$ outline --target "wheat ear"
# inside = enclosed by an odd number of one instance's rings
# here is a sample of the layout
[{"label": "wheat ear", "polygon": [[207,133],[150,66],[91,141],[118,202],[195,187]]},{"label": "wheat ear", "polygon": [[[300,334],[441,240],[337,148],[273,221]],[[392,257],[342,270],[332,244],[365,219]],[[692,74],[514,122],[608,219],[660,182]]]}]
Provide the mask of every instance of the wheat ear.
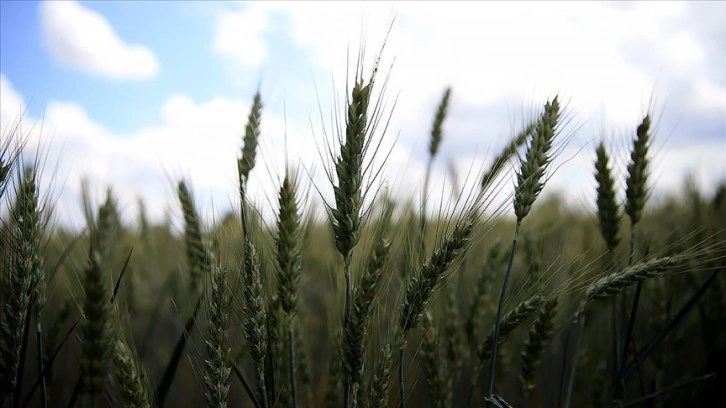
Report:
[{"label": "wheat ear", "polygon": [[178,196],[182,209],[185,225],[184,236],[187,258],[191,274],[190,279],[190,286],[193,292],[198,292],[201,288],[201,282],[211,273],[212,257],[209,248],[202,235],[200,221],[191,191],[187,185],[186,181],[183,180],[178,182]]},{"label": "wheat ear", "polygon": [[286,324],[288,328],[289,366],[289,375],[293,408],[297,406],[297,399],[295,346],[294,319],[298,305],[298,289],[302,264],[300,244],[300,218],[296,194],[296,186],[290,175],[287,173],[279,192],[279,212],[277,224],[278,233],[276,238],[277,248],[277,258],[279,270],[278,275],[278,295],[282,309],[286,317]]},{"label": "wheat ear", "polygon": [[117,338],[114,343],[113,347],[112,362],[112,373],[116,384],[119,390],[121,401],[125,407],[136,408],[151,408],[147,385],[144,380],[145,375],[141,367],[137,362],[131,350],[123,339]]},{"label": "wheat ear", "polygon": [[267,389],[265,379],[265,368],[267,353],[266,313],[264,305],[263,288],[260,272],[260,262],[251,239],[245,233],[244,248],[244,258],[240,273],[243,281],[242,294],[244,299],[243,314],[243,330],[253,361],[255,362],[258,386],[260,390],[260,400],[264,407],[268,407]]},{"label": "wheat ear", "polygon": [[227,268],[219,266],[214,266],[209,280],[210,284],[207,303],[209,322],[206,344],[207,358],[205,362],[205,396],[208,407],[222,408],[227,406],[227,401],[230,385],[231,364],[228,358],[230,350],[227,340],[231,306],[231,297],[227,281]]},{"label": "wheat ear", "polygon": [[388,398],[389,400],[389,385],[392,367],[392,351],[390,345],[386,344],[381,351],[376,369],[374,371],[371,381],[370,398],[369,407],[374,408],[389,408]]},{"label": "wheat ear", "polygon": [[3,381],[3,397],[0,402],[9,403],[11,396],[15,404],[19,401],[24,369],[24,364],[31,321],[34,320],[40,324],[39,316],[45,302],[45,277],[42,260],[39,253],[42,230],[35,166],[24,169],[18,183],[19,188],[16,194],[16,200],[11,211],[12,224],[8,226],[11,232],[2,238],[8,246],[5,253],[3,284],[8,285],[3,288],[5,303],[0,316],[0,353],[4,362],[0,371],[0,377]]},{"label": "wheat ear", "polygon": [[246,204],[244,200],[246,194],[246,190],[249,174],[256,164],[256,152],[259,139],[262,107],[261,93],[257,92],[254,97],[252,106],[250,110],[245,128],[245,132],[243,140],[243,145],[240,156],[237,161],[239,182],[240,195],[242,199],[242,205]]},{"label": "wheat ear", "polygon": [[[84,282],[85,299],[83,308],[85,320],[81,332],[82,343],[81,366],[82,389],[93,402],[97,403],[98,399],[105,389],[105,380],[113,349],[113,332],[112,311],[110,302],[111,292],[108,286],[108,277],[107,260],[103,257],[103,253],[99,246],[109,234],[100,227],[91,227],[91,240],[89,254],[90,264],[85,273]],[[98,223],[107,217],[108,207],[103,205],[99,210]]]},{"label": "wheat ear", "polygon": [[451,389],[451,380],[447,373],[447,365],[445,362],[431,313],[426,312],[423,319],[424,327],[424,334],[422,348],[422,352],[424,363],[424,367],[429,394],[433,407],[440,408],[450,407],[452,398]]},{"label": "wheat ear", "polygon": [[545,302],[543,306],[539,309],[538,314],[529,332],[529,336],[525,343],[521,356],[523,362],[520,375],[520,379],[526,396],[528,396],[530,391],[535,387],[534,377],[536,368],[539,366],[542,355],[547,344],[551,339],[554,327],[554,320],[556,316],[558,303],[558,299],[555,297]]},{"label": "wheat ear", "polygon": [[620,215],[618,206],[615,195],[615,184],[609,166],[610,158],[602,141],[598,146],[596,152],[595,177],[597,184],[597,211],[600,229],[601,234],[609,251],[613,251],[619,245],[619,235]]}]

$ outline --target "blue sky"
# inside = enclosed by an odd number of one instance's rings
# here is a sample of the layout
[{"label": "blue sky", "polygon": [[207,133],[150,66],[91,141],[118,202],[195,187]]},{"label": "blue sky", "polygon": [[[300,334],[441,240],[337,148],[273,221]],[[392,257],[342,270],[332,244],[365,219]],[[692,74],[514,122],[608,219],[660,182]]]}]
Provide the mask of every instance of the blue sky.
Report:
[{"label": "blue sky", "polygon": [[382,76],[390,73],[387,102],[398,98],[388,134],[380,135],[391,152],[384,176],[402,199],[414,197],[422,181],[432,114],[445,86],[452,86],[452,101],[440,157],[436,160],[431,192],[441,195],[449,186],[449,162],[462,174],[485,165],[533,111],[556,92],[568,101],[568,125],[562,135],[570,137],[556,163],[557,170],[544,192],[562,193],[572,205],[590,208],[595,198],[592,171],[595,144],[602,139],[612,148],[617,172],[622,176],[631,137],[643,114],[653,107],[657,120],[652,186],[655,197],[677,189],[688,172],[707,193],[726,176],[726,27],[726,6],[720,2],[508,3],[482,2],[300,2],[61,2],[0,2],[0,123],[4,137],[22,109],[28,109],[22,122],[33,146],[41,145],[54,169],[46,180],[54,190],[60,222],[74,225],[80,221],[80,179],[88,179],[98,200],[109,184],[120,198],[126,220],[135,218],[135,197],[143,197],[155,221],[177,212],[173,186],[182,175],[192,180],[199,203],[208,219],[235,204],[235,159],[252,96],[259,85],[264,103],[260,166],[255,173],[254,197],[261,205],[273,200],[278,177],[287,162],[304,166],[325,195],[330,193],[317,150],[325,147],[324,135],[331,136],[330,108],[342,109],[349,45],[353,57],[363,33],[369,58],[379,49],[393,15],[397,16],[384,53]]}]

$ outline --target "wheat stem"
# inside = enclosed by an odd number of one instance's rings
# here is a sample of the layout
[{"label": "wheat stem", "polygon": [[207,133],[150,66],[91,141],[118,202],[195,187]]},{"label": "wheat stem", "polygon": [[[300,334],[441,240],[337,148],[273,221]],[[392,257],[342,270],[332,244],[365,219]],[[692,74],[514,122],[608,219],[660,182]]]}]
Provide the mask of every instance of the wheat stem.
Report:
[{"label": "wheat stem", "polygon": [[515,251],[519,235],[520,227],[519,222],[516,226],[509,259],[507,269],[505,273],[504,280],[500,291],[495,322],[492,349],[489,371],[488,377],[489,381],[487,391],[487,396],[492,396],[495,380],[495,375],[497,351],[500,333],[500,329],[504,300],[509,281]]}]

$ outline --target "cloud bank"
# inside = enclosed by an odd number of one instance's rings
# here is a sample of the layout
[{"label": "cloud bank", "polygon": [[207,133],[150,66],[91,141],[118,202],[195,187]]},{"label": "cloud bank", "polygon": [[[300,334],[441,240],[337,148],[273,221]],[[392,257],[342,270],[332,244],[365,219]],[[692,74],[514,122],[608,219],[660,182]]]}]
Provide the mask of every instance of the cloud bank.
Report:
[{"label": "cloud bank", "polygon": [[[334,95],[339,113],[343,107],[347,60],[353,62],[361,34],[366,38],[367,68],[383,41],[392,17],[396,17],[381,68],[381,79],[393,63],[388,90],[389,102],[398,99],[384,147],[390,154],[381,178],[402,199],[415,198],[424,177],[431,120],[444,87],[451,85],[453,92],[440,155],[435,163],[430,190],[435,197],[448,193],[450,163],[461,176],[486,166],[507,141],[556,91],[567,104],[569,121],[562,136],[572,136],[551,167],[555,172],[543,193],[561,192],[570,204],[591,209],[594,204],[594,154],[596,143],[603,139],[610,148],[621,181],[636,126],[648,110],[654,111],[657,124],[653,168],[654,197],[677,190],[686,174],[693,173],[699,186],[708,193],[726,177],[722,155],[726,148],[726,68],[723,59],[711,58],[726,46],[726,31],[715,16],[726,15],[724,6],[683,3],[517,3],[472,2],[330,3],[261,2],[232,7],[214,15],[209,46],[225,61],[255,69],[278,58],[292,46],[307,57],[292,68],[308,84],[278,98],[263,92],[263,124],[259,166],[252,175],[255,201],[273,211],[276,191],[285,164],[302,162],[304,177],[310,169],[313,182],[328,199],[331,192],[319,157],[324,127],[332,138],[330,112]],[[79,179],[90,176],[99,194],[107,184],[114,187],[130,220],[135,217],[135,196],[144,196],[151,218],[158,221],[177,211],[174,185],[180,176],[189,176],[206,219],[236,204],[235,161],[251,99],[215,97],[196,101],[182,91],[168,96],[156,109],[156,120],[126,134],[116,134],[87,115],[85,108],[71,101],[48,101],[43,123],[49,138],[36,138],[58,157],[60,173],[67,182],[59,204],[67,214],[79,214]],[[3,126],[20,111],[24,98],[5,76],[0,76]],[[105,49],[129,50],[114,34],[116,47],[87,42],[78,64],[97,71]],[[512,191],[513,179],[503,182],[502,201]],[[98,16],[96,25],[113,34],[113,29]],[[308,80],[311,70],[317,83]],[[319,107],[326,123],[320,123]],[[29,124],[41,118],[25,118]],[[478,176],[471,174],[470,187]]]},{"label": "cloud bank", "polygon": [[40,4],[40,20],[44,43],[51,54],[57,61],[65,66],[102,77],[119,80],[143,80],[156,77],[159,72],[159,62],[152,50],[145,46],[125,43],[104,16],[74,1],[45,1]]}]

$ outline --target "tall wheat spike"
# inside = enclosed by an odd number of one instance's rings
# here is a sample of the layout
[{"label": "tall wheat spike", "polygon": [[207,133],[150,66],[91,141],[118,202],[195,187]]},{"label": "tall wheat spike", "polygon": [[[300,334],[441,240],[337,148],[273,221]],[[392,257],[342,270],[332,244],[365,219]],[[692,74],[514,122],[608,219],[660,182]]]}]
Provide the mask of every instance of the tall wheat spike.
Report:
[{"label": "tall wheat spike", "polygon": [[7,300],[0,313],[0,354],[4,362],[0,371],[0,377],[3,381],[3,403],[9,403],[11,398],[17,403],[24,370],[24,357],[27,351],[27,338],[31,320],[40,323],[39,317],[45,302],[45,276],[42,259],[39,252],[43,227],[35,167],[29,167],[18,173],[16,198],[10,216],[10,232],[2,238],[7,246],[5,250],[3,265],[3,298]]},{"label": "tall wheat spike", "polygon": [[111,290],[109,286],[110,275],[107,260],[104,256],[107,252],[103,251],[100,247],[109,233],[105,228],[109,225],[102,222],[111,210],[111,201],[107,200],[99,209],[96,225],[91,226],[91,233],[89,255],[90,263],[85,272],[84,281],[85,300],[83,309],[85,320],[82,330],[82,349],[81,362],[82,388],[91,403],[98,404],[100,397],[105,390],[105,378],[110,364],[113,351],[114,334],[111,303]]},{"label": "tall wheat spike", "polygon": [[544,175],[552,160],[551,151],[555,136],[558,132],[559,119],[561,114],[558,98],[556,95],[553,100],[546,103],[541,117],[532,130],[532,138],[529,144],[524,158],[520,158],[520,167],[516,175],[517,182],[514,200],[514,210],[516,218],[515,230],[507,268],[499,295],[493,335],[493,350],[490,362],[489,374],[488,397],[492,397],[495,382],[497,351],[504,302],[512,269],[512,265],[522,222],[529,213],[534,203],[544,186],[545,181]]},{"label": "tall wheat spike", "polygon": [[288,329],[288,336],[289,376],[292,405],[297,407],[297,395],[296,374],[297,370],[295,346],[294,319],[298,308],[299,284],[302,265],[301,244],[300,217],[296,195],[296,186],[290,175],[286,174],[279,193],[279,212],[277,224],[277,234],[276,241],[277,245],[278,277],[278,295],[282,309],[286,317],[285,323]]}]

